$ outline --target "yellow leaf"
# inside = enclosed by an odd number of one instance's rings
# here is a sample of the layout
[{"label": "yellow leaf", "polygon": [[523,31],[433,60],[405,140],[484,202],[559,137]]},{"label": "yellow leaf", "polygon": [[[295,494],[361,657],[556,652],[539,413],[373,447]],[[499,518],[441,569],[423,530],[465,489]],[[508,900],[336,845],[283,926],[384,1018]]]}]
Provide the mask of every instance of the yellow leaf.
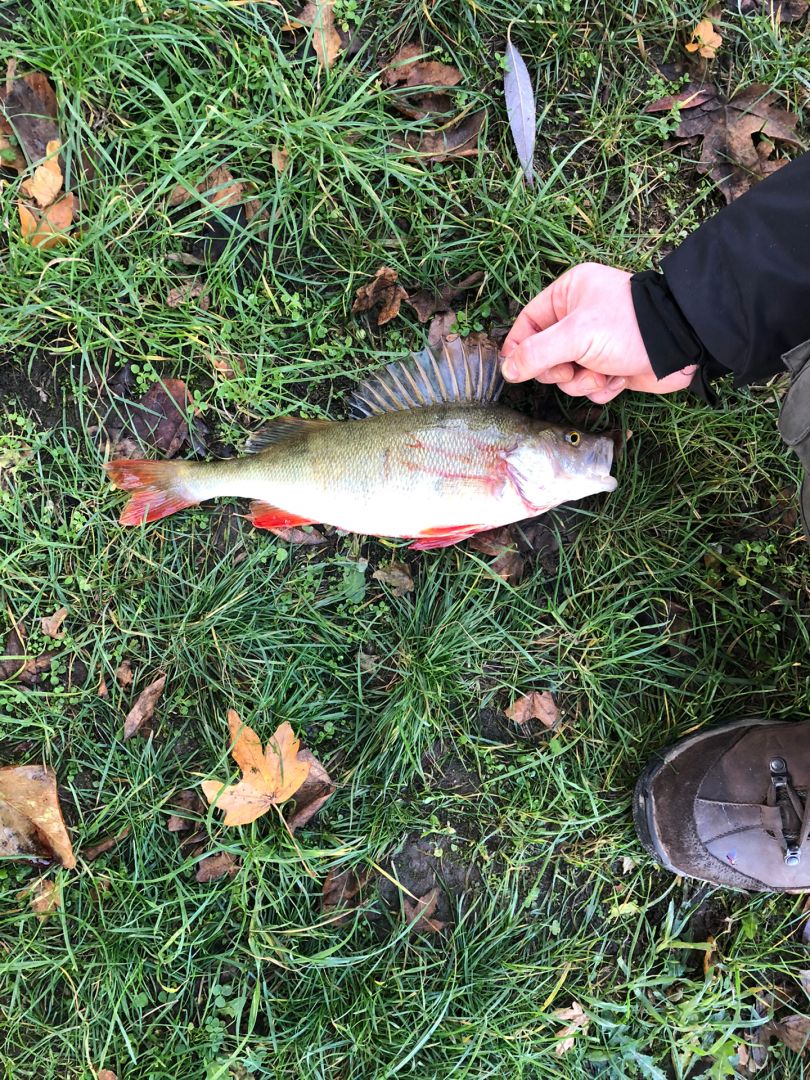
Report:
[{"label": "yellow leaf", "polygon": [[309,0],[300,13],[292,18],[282,29],[292,30],[302,26],[311,27],[313,47],[322,67],[329,69],[342,48],[342,42],[334,23],[333,0]]},{"label": "yellow leaf", "polygon": [[692,32],[691,39],[685,47],[688,52],[699,51],[699,55],[708,59],[714,58],[717,50],[722,43],[722,37],[716,30],[710,18],[705,18],[700,21]]},{"label": "yellow leaf", "polygon": [[201,786],[207,800],[225,812],[224,825],[231,826],[247,824],[267,812],[272,806],[285,802],[299,789],[309,775],[311,764],[299,756],[299,742],[288,723],[280,724],[264,751],[256,732],[242,722],[235,710],[228,710],[228,720],[232,741],[231,754],[243,773],[242,779],[235,785],[228,785],[216,780],[204,781]]},{"label": "yellow leaf", "polygon": [[50,248],[68,240],[67,232],[72,224],[75,208],[75,199],[73,194],[69,193],[45,209],[34,213],[32,209],[21,203],[18,204],[22,238],[35,247]]},{"label": "yellow leaf", "polygon": [[59,140],[50,140],[46,147],[47,158],[41,165],[37,166],[32,177],[22,182],[21,186],[24,192],[38,203],[40,207],[45,208],[52,204],[62,187],[63,177],[58,157],[60,148]]},{"label": "yellow leaf", "polygon": [[30,909],[41,922],[62,906],[61,889],[55,881],[39,878],[30,884],[17,895],[22,899],[28,896]]}]

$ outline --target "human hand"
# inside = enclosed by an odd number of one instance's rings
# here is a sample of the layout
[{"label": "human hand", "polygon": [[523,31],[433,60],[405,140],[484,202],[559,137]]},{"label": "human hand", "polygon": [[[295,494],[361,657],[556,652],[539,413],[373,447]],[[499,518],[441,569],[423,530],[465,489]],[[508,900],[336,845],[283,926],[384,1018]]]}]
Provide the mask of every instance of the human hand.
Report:
[{"label": "human hand", "polygon": [[626,389],[652,393],[667,393],[683,389],[689,385],[697,367],[693,365],[660,379],[654,374],[637,322],[632,299],[629,273],[596,263],[585,263],[570,269],[529,302],[517,318],[502,347],[502,371],[506,381],[519,382],[534,378],[542,383],[555,384],[571,396],[585,396],[595,403],[604,404]]}]

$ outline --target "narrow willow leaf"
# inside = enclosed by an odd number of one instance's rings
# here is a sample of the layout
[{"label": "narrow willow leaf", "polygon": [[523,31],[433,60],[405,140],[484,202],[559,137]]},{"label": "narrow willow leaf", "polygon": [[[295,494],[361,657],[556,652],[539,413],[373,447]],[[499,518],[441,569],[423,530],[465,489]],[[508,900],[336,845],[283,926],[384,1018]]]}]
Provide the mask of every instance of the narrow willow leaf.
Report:
[{"label": "narrow willow leaf", "polygon": [[506,69],[504,79],[504,90],[511,131],[528,185],[533,186],[534,169],[533,162],[536,122],[536,109],[531,79],[525,63],[515,46],[508,39],[506,51]]}]

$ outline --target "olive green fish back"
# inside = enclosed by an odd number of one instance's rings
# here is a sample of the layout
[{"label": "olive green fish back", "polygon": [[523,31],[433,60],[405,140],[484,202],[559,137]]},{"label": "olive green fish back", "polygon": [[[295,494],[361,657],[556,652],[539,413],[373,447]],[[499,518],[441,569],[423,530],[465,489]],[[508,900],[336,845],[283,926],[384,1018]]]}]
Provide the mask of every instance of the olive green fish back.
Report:
[{"label": "olive green fish back", "polygon": [[378,414],[421,408],[444,403],[467,404],[489,404],[497,400],[503,387],[496,344],[488,339],[465,339],[452,335],[443,339],[436,349],[427,348],[411,355],[409,359],[392,363],[360,384],[350,397],[350,418],[359,419]]}]

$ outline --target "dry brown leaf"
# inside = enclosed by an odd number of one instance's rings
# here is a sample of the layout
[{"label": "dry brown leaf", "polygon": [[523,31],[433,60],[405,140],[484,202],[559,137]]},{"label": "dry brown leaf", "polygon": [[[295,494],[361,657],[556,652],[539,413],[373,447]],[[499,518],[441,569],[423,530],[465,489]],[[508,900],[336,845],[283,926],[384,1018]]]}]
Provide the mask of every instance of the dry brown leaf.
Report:
[{"label": "dry brown leaf", "polygon": [[431,131],[412,132],[396,140],[398,146],[408,151],[408,157],[418,160],[429,160],[439,162],[452,158],[478,155],[478,138],[486,112],[482,110],[476,113],[470,114],[453,124]]},{"label": "dry brown leaf", "polygon": [[580,1031],[585,1032],[589,1023],[589,1019],[578,1002],[573,1001],[570,1007],[554,1010],[552,1015],[563,1021],[570,1022],[555,1034],[559,1041],[555,1047],[555,1052],[558,1056],[562,1056],[573,1048],[576,1034]]},{"label": "dry brown leaf", "polygon": [[468,547],[483,554],[491,556],[497,556],[514,547],[515,540],[509,526],[505,526],[476,534],[469,539]]},{"label": "dry brown leaf", "polygon": [[106,1069],[102,1069],[97,1071],[96,1076],[96,1080],[118,1080],[117,1075],[113,1071]]},{"label": "dry brown leaf", "polygon": [[553,728],[558,721],[560,714],[552,694],[547,691],[531,691],[530,693],[518,699],[505,711],[505,715],[515,724],[522,725],[533,719],[540,721],[546,728]]},{"label": "dry brown leaf", "polygon": [[196,873],[196,882],[205,883],[218,880],[225,876],[234,877],[241,868],[242,863],[229,852],[220,852],[213,855],[205,857],[199,862]]},{"label": "dry brown leaf", "polygon": [[103,676],[100,676],[98,685],[97,690],[97,694],[100,698],[105,699],[109,697],[109,691],[105,680]]},{"label": "dry brown leaf", "polygon": [[312,44],[321,66],[327,70],[331,67],[341,50],[342,42],[334,21],[334,0],[309,0],[299,14],[291,18],[281,30],[294,30],[302,26],[312,28]]},{"label": "dry brown leaf", "polygon": [[237,205],[242,201],[244,190],[242,182],[235,180],[229,168],[223,164],[212,169],[203,180],[198,183],[194,189],[190,189],[183,184],[176,185],[169,194],[168,205],[173,208],[183,204],[193,197],[195,191],[207,201],[220,209],[225,209]]},{"label": "dry brown leaf", "polygon": [[171,289],[166,296],[166,303],[169,308],[177,308],[199,297],[198,308],[203,311],[207,311],[210,305],[210,297],[206,290],[206,285],[201,279],[195,278]]},{"label": "dry brown leaf", "polygon": [[669,111],[676,106],[683,110],[698,107],[717,98],[717,90],[715,86],[690,82],[686,87],[676,93],[665,96],[647,105],[644,110],[647,113],[653,113]]},{"label": "dry brown leaf", "polygon": [[437,312],[446,311],[459,296],[481,282],[484,276],[483,271],[475,271],[456,284],[448,284],[444,286],[437,292],[430,290],[421,290],[416,293],[404,298],[407,303],[416,310],[419,322],[424,323]]},{"label": "dry brown leaf", "polygon": [[65,633],[60,629],[68,613],[67,607],[60,607],[53,615],[41,618],[40,622],[43,635],[58,640],[64,639]]},{"label": "dry brown leaf", "polygon": [[0,857],[13,858],[28,858],[45,861],[58,861],[67,869],[75,867],[76,861],[62,815],[58,797],[55,772],[45,765],[0,767]]},{"label": "dry brown leaf", "polygon": [[391,562],[388,566],[377,569],[372,575],[374,579],[382,582],[388,586],[395,597],[400,597],[414,590],[413,579],[406,565],[400,562]]},{"label": "dry brown leaf", "polygon": [[505,581],[518,581],[522,578],[525,568],[525,559],[519,551],[513,550],[504,552],[492,561],[489,565],[490,570]]},{"label": "dry brown leaf", "polygon": [[391,268],[383,266],[376,272],[372,281],[358,288],[352,308],[353,313],[367,312],[379,304],[380,310],[377,316],[377,324],[381,326],[398,316],[402,300],[407,300],[408,295],[406,291],[398,282],[398,273]]},{"label": "dry brown leaf", "polygon": [[126,717],[123,736],[125,742],[138,733],[145,723],[152,720],[157,703],[164,689],[166,681],[166,675],[161,675],[141,692]]},{"label": "dry brown leaf", "polygon": [[294,794],[294,811],[287,819],[287,826],[291,834],[308,823],[335,791],[335,787],[325,769],[309,750],[304,749],[298,752],[297,761],[309,763],[310,771],[306,778]]},{"label": "dry brown leaf", "polygon": [[113,847],[128,836],[131,830],[129,825],[127,826],[114,836],[106,838],[82,849],[81,854],[83,859],[87,862],[93,861],[101,855],[112,849]]},{"label": "dry brown leaf", "polygon": [[289,153],[285,148],[275,147],[271,151],[271,161],[273,166],[277,173],[282,174],[286,169],[289,162]]},{"label": "dry brown leaf", "polygon": [[70,192],[41,211],[18,202],[18,208],[22,238],[32,246],[48,249],[65,242],[69,239],[68,232],[73,222],[76,204],[74,195]]},{"label": "dry brown leaf", "polygon": [[442,339],[450,335],[457,319],[457,315],[455,311],[449,310],[440,313],[433,318],[428,329],[427,343],[429,348],[435,348],[441,345]]},{"label": "dry brown leaf", "polygon": [[[185,789],[178,794],[173,803],[175,809],[182,810],[199,817],[205,813],[205,805],[195,789]],[[167,821],[166,826],[169,832],[186,832],[197,828],[198,822],[189,817],[178,814],[171,814]]]},{"label": "dry brown leaf", "polygon": [[132,683],[134,677],[129,659],[124,659],[119,666],[115,674],[116,679],[119,685],[123,688],[129,687]]},{"label": "dry brown leaf", "polygon": [[307,546],[319,546],[328,542],[327,537],[317,529],[311,527],[309,531],[299,527],[292,526],[290,527],[277,527],[272,530],[275,535],[284,541],[293,544]]},{"label": "dry brown leaf", "polygon": [[211,354],[211,362],[213,370],[223,379],[230,379],[238,375],[244,375],[246,369],[244,361],[239,357],[235,355],[227,355],[223,352],[218,351]]},{"label": "dry brown leaf", "polygon": [[279,726],[263,752],[260,740],[254,730],[243,724],[235,710],[228,710],[228,722],[232,741],[231,754],[243,773],[242,779],[234,786],[215,780],[204,781],[201,786],[208,802],[225,812],[224,825],[231,826],[248,824],[268,811],[271,807],[286,801],[299,789],[309,775],[311,763],[300,758],[299,743],[288,722]]},{"label": "dry brown leaf", "polygon": [[51,205],[62,188],[63,176],[59,161],[60,140],[52,140],[46,146],[47,159],[36,167],[32,176],[21,183],[21,189],[43,209]]},{"label": "dry brown leaf", "polygon": [[766,15],[776,23],[790,23],[802,20],[810,8],[809,0],[727,0],[727,6],[736,13],[746,15],[760,12]]},{"label": "dry brown leaf", "polygon": [[7,636],[4,648],[5,659],[0,659],[0,681],[13,677],[20,683],[28,687],[34,687],[39,681],[39,675],[48,670],[56,653],[48,652],[36,657],[26,657],[25,643],[27,638],[26,630],[22,622],[17,622],[10,630]]},{"label": "dry brown leaf", "polygon": [[4,86],[0,86],[0,97],[7,122],[4,126],[4,134],[9,135],[13,131],[24,153],[23,172],[27,167],[27,162],[38,162],[46,157],[48,144],[61,138],[56,121],[57,105],[55,93],[47,78],[37,71],[15,79],[13,73],[7,78]]},{"label": "dry brown leaf", "polygon": [[126,403],[129,427],[122,430],[134,432],[139,445],[157,450],[163,458],[172,458],[178,454],[190,436],[187,417],[192,400],[183,380],[167,378],[154,383],[138,401]]},{"label": "dry brown leaf", "polygon": [[21,174],[27,170],[27,161],[17,145],[13,145],[9,138],[10,130],[10,125],[8,132],[4,131],[2,121],[2,117],[0,115],[0,169],[11,169]]},{"label": "dry brown leaf", "polygon": [[807,1050],[810,1039],[810,1016],[791,1014],[780,1020],[771,1020],[760,1029],[763,1037],[775,1038],[796,1053],[803,1053]]},{"label": "dry brown leaf", "polygon": [[[359,895],[367,880],[367,874],[358,874],[352,869],[347,869],[340,871],[329,871],[322,887],[321,910],[324,915],[329,915],[338,909],[346,908],[351,900]],[[346,921],[350,917],[351,911],[342,911],[331,920],[336,924]]]},{"label": "dry brown leaf", "polygon": [[435,933],[445,929],[447,923],[432,918],[437,906],[439,897],[438,888],[434,888],[413,903],[406,897],[402,898],[406,921],[411,924],[410,929],[423,934]]},{"label": "dry brown leaf", "polygon": [[722,43],[722,36],[717,32],[711,18],[702,18],[692,32],[690,41],[685,46],[687,52],[697,52],[702,58],[713,59]]},{"label": "dry brown leaf", "polygon": [[455,67],[440,62],[416,58],[426,51],[419,43],[411,43],[402,46],[385,67],[382,74],[382,82],[385,87],[400,86],[414,87],[419,86],[438,86],[448,88],[458,86],[462,77],[460,71]]},{"label": "dry brown leaf", "polygon": [[41,922],[57,910],[62,907],[62,898],[61,887],[54,881],[41,876],[18,893],[20,899],[28,899],[30,908]]},{"label": "dry brown leaf", "polygon": [[798,116],[782,109],[776,96],[763,85],[752,85],[727,102],[718,97],[698,107],[685,110],[676,133],[681,138],[703,137],[703,142],[698,171],[709,174],[729,203],[747,191],[757,182],[786,164],[786,160],[767,157],[769,150],[759,151],[754,139],[764,137],[794,145],[801,145],[796,133]]}]

